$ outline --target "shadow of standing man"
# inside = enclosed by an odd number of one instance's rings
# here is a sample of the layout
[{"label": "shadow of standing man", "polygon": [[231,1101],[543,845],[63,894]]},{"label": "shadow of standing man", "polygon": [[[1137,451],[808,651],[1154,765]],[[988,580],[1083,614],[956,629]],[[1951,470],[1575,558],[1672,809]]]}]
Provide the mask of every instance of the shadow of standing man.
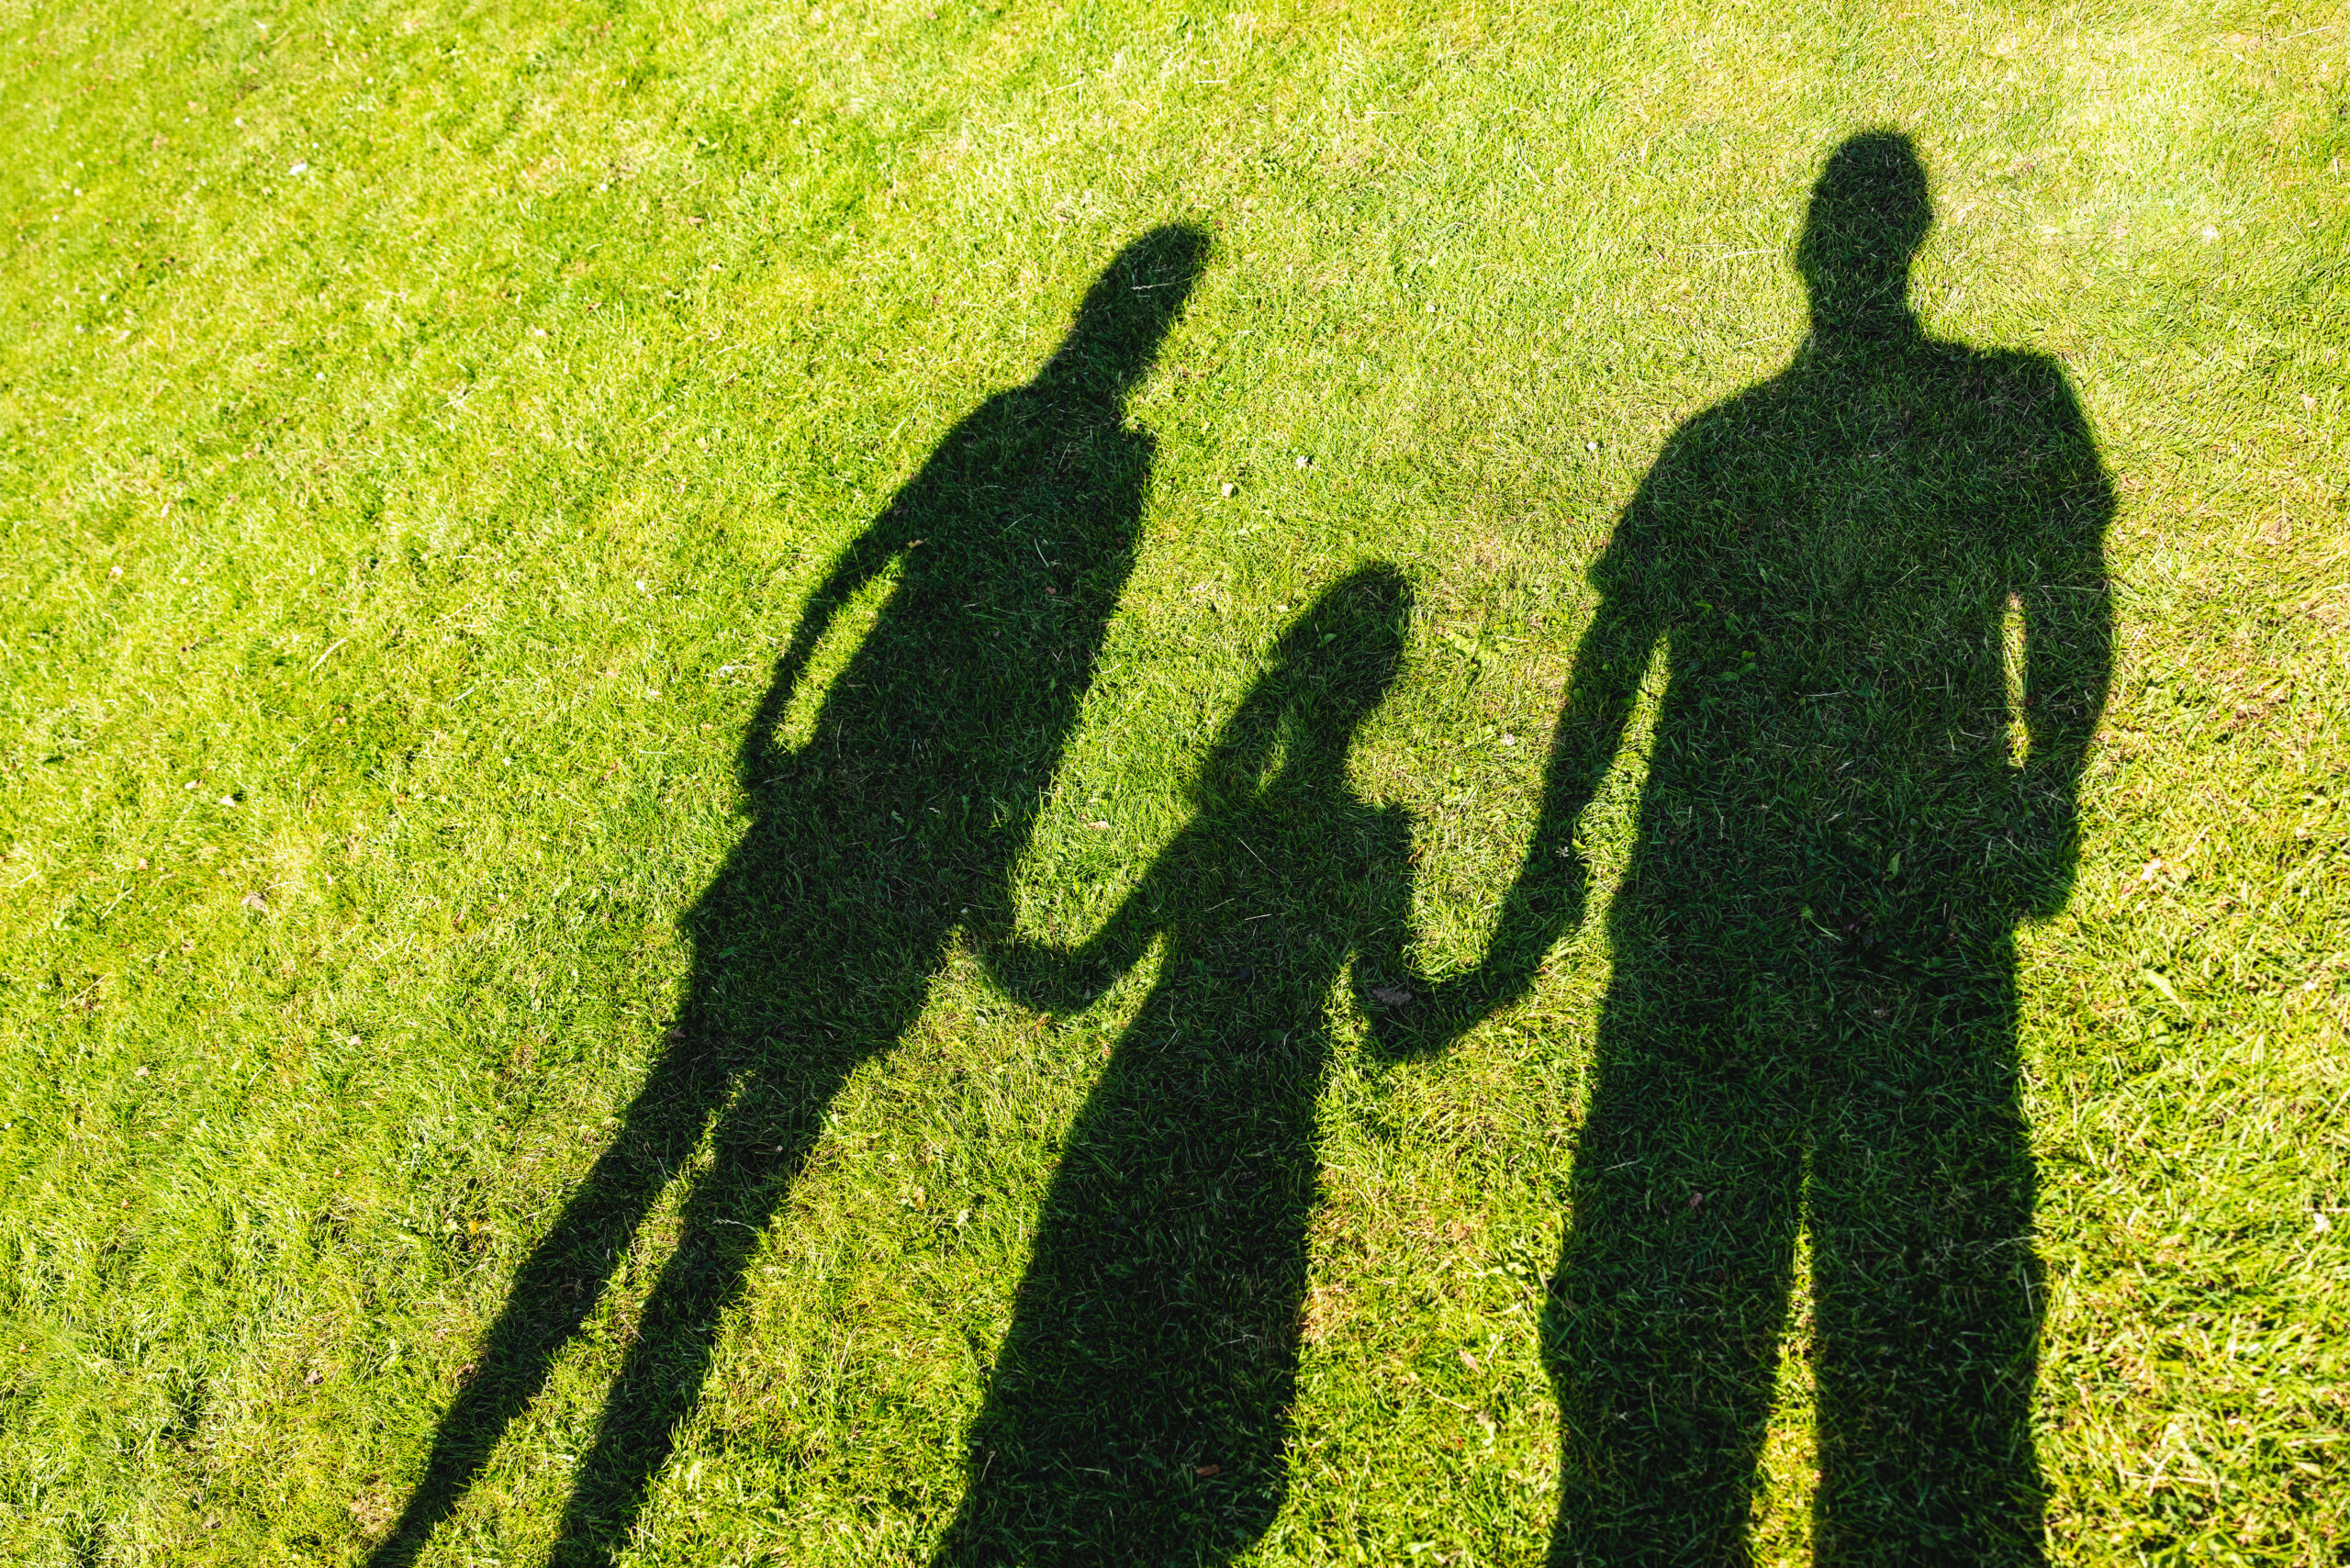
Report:
[{"label": "shadow of standing man", "polygon": [[[1455,982],[1449,1027],[1525,990],[1551,938],[1580,914],[1583,877],[1572,833],[1619,747],[1652,649],[1666,644],[1666,674],[1630,865],[1609,913],[1614,962],[1544,1347],[1562,1404],[1561,1509],[1551,1560],[1560,1564],[1743,1562],[1798,1247],[1809,1231],[1818,1430],[1817,1560],[1829,1563],[2037,1562],[2042,1502],[2029,1420],[2039,1330],[2033,1170],[2019,1094],[2015,924],[2061,909],[2076,862],[2076,790],[2110,673],[2110,630],[2101,546],[2113,499],[2084,418],[2053,362],[1929,339],[1908,307],[1908,264],[1931,219],[1926,174],[1907,136],[1873,132],[1841,143],[1818,180],[1796,259],[1811,300],[1811,332],[1783,373],[1689,421],[1670,439],[1590,574],[1602,602],[1580,645],[1552,754],[1541,821],[1485,963]],[[2013,742],[2005,653],[2010,606],[2023,624],[2020,759]]]},{"label": "shadow of standing man", "polygon": [[[505,1429],[543,1386],[555,1358],[592,1312],[651,1204],[709,1135],[710,1157],[684,1204],[681,1238],[655,1282],[571,1494],[552,1562],[600,1564],[623,1542],[707,1375],[717,1322],[739,1294],[751,1250],[812,1148],[829,1105],[850,1073],[912,1025],[956,932],[1009,919],[1010,877],[1028,840],[1131,566],[1155,442],[1122,426],[1126,394],[1147,368],[1206,261],[1205,233],[1178,225],[1130,244],[1090,291],[1065,342],[1030,385],[995,397],[963,421],[838,562],[809,604],[740,748],[739,774],[752,819],[731,859],[682,923],[695,955],[681,1015],[613,1138],[522,1267],[467,1383],[442,1420],[407,1510],[370,1561],[375,1568],[408,1564],[472,1484]],[[780,750],[775,733],[828,624],[852,596],[901,561],[901,574],[867,636],[825,695],[804,747]]]}]

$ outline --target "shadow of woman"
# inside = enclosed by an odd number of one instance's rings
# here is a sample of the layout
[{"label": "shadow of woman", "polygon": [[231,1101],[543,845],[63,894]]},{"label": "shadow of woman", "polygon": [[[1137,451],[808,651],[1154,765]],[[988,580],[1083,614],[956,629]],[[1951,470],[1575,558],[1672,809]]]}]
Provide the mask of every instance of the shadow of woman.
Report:
[{"label": "shadow of woman", "polygon": [[1316,1189],[1315,1105],[1327,1060],[1330,991],[1352,960],[1357,989],[1398,963],[1410,907],[1408,816],[1360,801],[1346,778],[1351,740],[1395,678],[1411,602],[1407,584],[1390,568],[1369,567],[1331,589],[1282,635],[1271,665],[1222,734],[1196,790],[1197,812],[1099,933],[1067,954],[1020,942],[990,950],[996,978],[1031,1006],[1080,1010],[1163,940],[1158,977],[1071,1129],[984,1406],[969,1435],[968,1491],[936,1560],[944,1564],[1210,1563],[1227,1560],[1263,1532],[1282,1499],[1306,1269],[1306,1224]]},{"label": "shadow of woman", "polygon": [[[1561,1500],[1555,1563],[1741,1562],[1800,1241],[1809,1233],[1818,1476],[1813,1533],[1821,1562],[2035,1562],[2042,1554],[2041,1490],[2029,1421],[2039,1327],[2031,1161],[2019,1094],[2015,924],[2061,909],[2075,867],[2076,786],[2110,673],[2110,629],[2101,548],[2113,501],[2088,429],[2056,364],[1929,339],[1907,306],[1909,262],[1931,218],[1925,173],[1906,136],[1873,132],[1840,145],[1817,184],[1797,258],[1812,304],[1811,332],[1783,373],[1693,420],[1671,437],[1590,574],[1602,602],[1581,644],[1555,737],[1542,818],[1483,966],[1438,990],[1428,1048],[1528,985],[1544,949],[1582,908],[1573,827],[1621,744],[1652,649],[1666,644],[1666,669],[1632,859],[1609,913],[1614,961],[1545,1344],[1562,1405]],[[2012,735],[2006,657],[2010,607],[2020,612],[2021,735]]]},{"label": "shadow of woman", "polygon": [[[543,1385],[554,1359],[593,1310],[651,1204],[709,1136],[709,1159],[685,1203],[681,1238],[655,1283],[568,1501],[553,1562],[604,1562],[627,1533],[704,1382],[716,1323],[741,1290],[747,1256],[812,1148],[828,1106],[854,1068],[890,1046],[915,1019],[955,932],[1005,917],[1009,883],[1078,712],[1104,633],[1128,575],[1155,442],[1122,426],[1125,400],[1187,297],[1208,253],[1203,231],[1170,226],[1130,244],[1088,294],[1067,340],[1029,386],[994,397],[962,422],[839,561],[811,599],[742,744],[738,772],[752,819],[731,859],[682,923],[695,957],[681,1014],[614,1137],[520,1271],[468,1382],[444,1417],[406,1511],[371,1558],[375,1568],[408,1564],[463,1497],[508,1426]],[[774,734],[828,624],[851,597],[899,561],[903,566],[868,633],[823,698],[805,746],[781,751]]]}]

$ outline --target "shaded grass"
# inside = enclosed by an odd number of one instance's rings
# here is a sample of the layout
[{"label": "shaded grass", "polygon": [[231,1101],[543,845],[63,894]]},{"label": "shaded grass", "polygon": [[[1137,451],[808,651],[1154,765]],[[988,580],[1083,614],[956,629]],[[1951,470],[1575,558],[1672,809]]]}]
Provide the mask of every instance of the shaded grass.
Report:
[{"label": "shaded grass", "polygon": [[[28,1562],[350,1559],[381,1537],[515,1271],[645,1075],[688,974],[675,924],[736,843],[732,756],[776,655],[836,552],[981,398],[1030,378],[1109,254],[1162,220],[1214,223],[1219,255],[1131,410],[1160,444],[1134,573],[1021,879],[1031,930],[1081,940],[1188,816],[1186,787],[1291,615],[1360,561],[1402,562],[1419,592],[1403,680],[1361,734],[1354,789],[1414,812],[1424,963],[1472,960],[1534,823],[1545,734],[1591,600],[1582,573],[1674,423],[1780,368],[1801,330],[1788,251],[1818,161],[1847,132],[1891,121],[1919,138],[1940,209],[1917,297],[1938,335],[2059,357],[2116,477],[2119,671],[2083,793],[2083,864],[2066,913],[2021,938],[2022,1049],[2048,1293],[2035,1422],[2057,1558],[2324,1562],[2341,1539],[2341,1178],[2343,521],[2344,86],[2335,17],[2287,8],[1639,9],[1565,19],[1487,11],[907,7],[638,13],[548,6],[6,15],[5,216],[6,860],[5,1551]],[[956,955],[898,1050],[850,1079],[724,1329],[709,1385],[644,1518],[641,1560],[882,1560],[924,1554],[962,1497],[961,1447],[1066,1129],[1148,979],[1050,1028]],[[1325,1082],[1289,1497],[1256,1557],[1539,1559],[1555,1506],[1556,1408],[1537,1355],[1536,1301],[1558,1249],[1607,946],[1598,922],[1571,935],[1528,1000],[1439,1060],[1384,1070],[1340,1040]],[[588,1324],[435,1549],[452,1562],[543,1551],[677,1217],[656,1206]],[[1784,1560],[1807,1534],[1809,1409],[1782,1397],[1757,1547]],[[1628,855],[1637,765],[1609,781],[1590,837],[1602,879]],[[850,617],[818,659],[836,670],[868,622]]]}]

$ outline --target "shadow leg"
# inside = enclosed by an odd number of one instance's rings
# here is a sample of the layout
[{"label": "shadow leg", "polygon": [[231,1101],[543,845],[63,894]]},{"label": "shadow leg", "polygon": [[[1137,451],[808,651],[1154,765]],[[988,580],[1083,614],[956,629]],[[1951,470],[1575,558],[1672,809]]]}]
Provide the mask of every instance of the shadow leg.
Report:
[{"label": "shadow leg", "polygon": [[[1304,1228],[1315,1193],[1314,1111],[1326,1047],[1317,1028],[1273,1032],[1264,1044],[1206,1043],[1174,1024],[1167,994],[1148,1002],[1077,1121],[1046,1202],[1035,1250],[983,1408],[969,1432],[969,1485],[934,1567],[1225,1562],[1263,1534],[1283,1497],[1306,1266]],[[1216,997],[1192,995],[1181,1011],[1214,1019]]]},{"label": "shadow leg", "polygon": [[822,1127],[822,1116],[856,1062],[845,1054],[797,1075],[788,1104],[772,1089],[755,1084],[728,1110],[714,1135],[713,1165],[697,1180],[684,1208],[680,1239],[647,1297],[637,1333],[607,1398],[591,1450],[582,1462],[549,1562],[556,1568],[608,1563],[632,1529],[653,1483],[676,1446],[678,1428],[691,1414],[709,1372],[721,1320],[741,1294],[747,1265],[778,1205],[804,1165]]},{"label": "shadow leg", "polygon": [[1821,1101],[1810,1195],[1818,1296],[1819,1422],[1818,1561],[1837,1564],[2028,1564],[2042,1562],[2042,1492],[2030,1427],[2041,1293],[2031,1234],[2034,1180],[2018,1096],[2012,963],[2006,954],[1962,977],[1867,976],[1850,988],[1835,1020],[1849,1076]]},{"label": "shadow leg", "polygon": [[1561,1400],[1561,1514],[1551,1552],[1553,1565],[1710,1564],[1743,1562],[1755,1467],[1771,1401],[1798,1221],[1802,1161],[1797,1102],[1803,1064],[1766,1046],[1787,1036],[1751,1008],[1744,1019],[1684,991],[1667,999],[1620,969],[1602,1021],[1599,1081],[1572,1175],[1571,1223],[1544,1333],[1545,1351]]},{"label": "shadow leg", "polygon": [[522,1266],[477,1360],[477,1369],[437,1427],[423,1474],[397,1524],[369,1559],[370,1568],[405,1568],[415,1561],[433,1528],[456,1507],[509,1426],[543,1386],[557,1354],[593,1311],[637,1227],[678,1163],[689,1155],[731,1082],[730,1064],[689,1036],[662,1058],[623,1116],[621,1130],[589,1170],[553,1226]]}]

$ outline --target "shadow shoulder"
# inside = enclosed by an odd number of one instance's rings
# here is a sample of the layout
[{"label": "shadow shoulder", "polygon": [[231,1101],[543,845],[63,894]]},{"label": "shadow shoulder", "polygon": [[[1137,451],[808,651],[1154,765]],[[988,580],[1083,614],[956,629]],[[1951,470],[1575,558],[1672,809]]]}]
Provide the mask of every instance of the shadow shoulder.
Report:
[{"label": "shadow shoulder", "polygon": [[[1128,462],[1135,452],[1148,454],[1157,444],[1150,431],[1124,420],[1120,407],[1058,389],[1029,384],[996,392],[964,417],[937,442],[922,474],[961,473],[1011,462],[1027,465],[1041,450],[1091,451],[1091,464]],[[1117,452],[1114,457],[1102,443],[1106,442]]]},{"label": "shadow shoulder", "polygon": [[1743,467],[1758,440],[1767,446],[1785,425],[1800,396],[1783,372],[1705,407],[1681,420],[1665,438],[1645,475],[1631,510],[1636,515],[1651,505],[1662,504],[1695,488],[1702,489],[1718,483],[1728,473]]},{"label": "shadow shoulder", "polygon": [[1660,471],[1671,472],[1695,459],[1699,454],[1717,448],[1764,419],[1779,400],[1775,377],[1745,388],[1682,418],[1670,431],[1660,446],[1649,474],[1652,479]]},{"label": "shadow shoulder", "polygon": [[1787,374],[1784,371],[1740,389],[1689,415],[1677,425],[1666,444],[1700,444],[1708,440],[1771,421],[1787,404],[1792,394]]},{"label": "shadow shoulder", "polygon": [[2030,350],[2004,347],[1982,347],[1947,340],[1930,340],[1927,347],[1942,375],[1967,386],[1978,398],[2023,410],[2072,413],[2077,418],[2078,401],[2063,363],[2053,356]]},{"label": "shadow shoulder", "polygon": [[983,491],[990,476],[1024,468],[1026,453],[1036,442],[1041,411],[1030,387],[1021,386],[996,392],[965,415],[939,437],[917,468],[908,476],[878,516],[884,523],[895,520],[921,521],[940,510],[957,511],[968,505],[977,487]]},{"label": "shadow shoulder", "polygon": [[1974,436],[1986,449],[2005,453],[2000,468],[2008,482],[2038,495],[2037,513],[2077,539],[2094,539],[2115,507],[2113,487],[2095,432],[2064,364],[2053,355],[2016,348],[1984,348],[1937,341],[1930,346],[1949,368],[1945,381],[1963,389]]}]

